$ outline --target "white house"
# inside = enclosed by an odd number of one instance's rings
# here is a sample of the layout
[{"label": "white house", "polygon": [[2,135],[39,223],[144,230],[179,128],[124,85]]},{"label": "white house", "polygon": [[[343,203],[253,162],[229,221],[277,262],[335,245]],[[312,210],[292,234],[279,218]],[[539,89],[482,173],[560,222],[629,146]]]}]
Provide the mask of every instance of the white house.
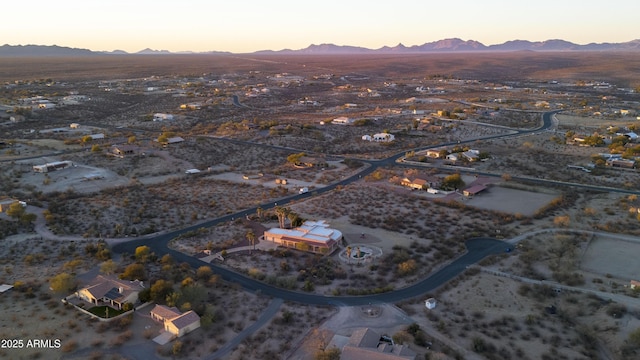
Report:
[{"label": "white house", "polygon": [[153,120],[154,122],[165,121],[169,121],[174,119],[174,116],[171,114],[159,113],[155,113],[153,116]]},{"label": "white house", "polygon": [[41,173],[45,173],[63,169],[73,166],[73,163],[70,161],[55,161],[57,162],[47,163],[43,165],[34,165],[33,167],[33,171],[36,172]]},{"label": "white house", "polygon": [[339,117],[332,120],[332,124],[345,125],[349,125],[353,124],[355,120],[347,117]]},{"label": "white house", "polygon": [[362,138],[363,141],[372,141],[372,137],[369,135],[363,135]]},{"label": "white house", "polygon": [[467,160],[471,161],[475,161],[479,160],[479,151],[477,150],[469,150],[462,153],[463,158],[464,156]]},{"label": "white house", "polygon": [[378,133],[373,135],[373,141],[380,142],[390,142],[394,141],[395,137],[393,134],[385,133]]}]

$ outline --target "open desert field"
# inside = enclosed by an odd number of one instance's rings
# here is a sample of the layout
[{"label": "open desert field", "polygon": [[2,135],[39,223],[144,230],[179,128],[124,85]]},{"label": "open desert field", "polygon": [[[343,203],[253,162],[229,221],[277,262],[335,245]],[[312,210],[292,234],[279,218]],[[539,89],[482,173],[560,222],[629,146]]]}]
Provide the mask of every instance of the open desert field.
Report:
[{"label": "open desert field", "polygon": [[[640,105],[632,89],[640,86],[639,59],[633,54],[519,52],[468,56],[457,54],[346,56],[247,56],[243,55],[99,56],[88,58],[0,59],[0,196],[27,202],[23,215],[4,209],[0,217],[0,283],[15,286],[0,295],[4,310],[0,325],[2,338],[59,340],[59,346],[44,349],[0,350],[0,357],[86,359],[329,359],[357,328],[368,327],[410,347],[420,359],[635,359],[640,352],[640,308],[637,291],[629,288],[639,269],[634,260],[640,234],[638,190],[640,182],[635,164],[614,165],[599,154],[610,152],[632,160],[640,151],[633,137]],[[490,237],[504,241],[505,251],[469,267],[463,274],[431,292],[394,304],[324,307],[272,298],[220,280],[220,276],[144,248],[125,254],[111,253],[112,246],[136,239],[152,242],[156,236],[222,218],[215,225],[182,233],[169,242],[170,249],[211,262],[265,284],[299,293],[334,297],[382,294],[415,284],[463,255],[469,238]],[[151,341],[163,327],[149,318],[149,305],[119,320],[96,321],[59,300],[99,273],[140,277],[153,292],[153,301],[197,312],[203,321],[200,328],[164,346]],[[280,226],[276,204],[288,211],[283,227],[306,220],[324,220],[344,235],[335,251],[324,256],[275,246],[260,238],[265,230]],[[54,279],[66,274],[76,281],[64,292],[54,291]],[[69,168],[36,173],[34,166],[67,161]],[[345,252],[362,250],[373,255],[365,261],[352,261]],[[581,146],[572,136],[600,138],[598,146]],[[487,188],[472,196],[462,195],[476,184]],[[543,112],[557,112],[543,129]],[[428,297],[438,300],[435,309],[424,308]]]}]

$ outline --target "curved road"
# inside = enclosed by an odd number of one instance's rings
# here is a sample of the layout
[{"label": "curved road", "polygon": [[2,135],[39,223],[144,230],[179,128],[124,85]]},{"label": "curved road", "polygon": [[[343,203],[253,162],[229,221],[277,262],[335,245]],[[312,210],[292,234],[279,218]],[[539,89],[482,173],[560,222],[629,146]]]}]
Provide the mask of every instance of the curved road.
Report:
[{"label": "curved road", "polygon": [[[504,242],[489,238],[477,238],[469,240],[465,243],[467,249],[466,253],[427,278],[408,287],[381,294],[358,296],[326,296],[293,291],[274,287],[217,265],[208,263],[169,248],[168,244],[170,240],[182,234],[205,227],[210,227],[255,213],[258,207],[266,210],[275,207],[277,202],[264,204],[232,214],[174,231],[148,238],[141,238],[113,245],[112,250],[117,253],[134,253],[137,246],[146,245],[159,256],[170,254],[176,261],[188,263],[195,268],[205,265],[210,267],[225,280],[239,284],[247,290],[254,292],[258,291],[273,297],[296,302],[319,305],[344,305],[348,306],[375,303],[395,302],[425,294],[437,288],[461,273],[466,267],[475,263],[489,255],[504,251],[506,246]],[[333,190],[338,186],[344,186],[360,179],[381,167],[395,164],[405,153],[399,153],[383,160],[371,161],[364,161],[369,165],[360,172],[331,185],[307,193],[299,194],[278,200],[282,205]],[[543,113],[543,125],[537,129],[519,131],[514,134],[485,137],[483,140],[544,131],[552,126],[552,116],[559,111]],[[448,144],[439,144],[438,147],[476,141],[480,139],[474,139]],[[428,147],[415,150],[429,149]]]}]

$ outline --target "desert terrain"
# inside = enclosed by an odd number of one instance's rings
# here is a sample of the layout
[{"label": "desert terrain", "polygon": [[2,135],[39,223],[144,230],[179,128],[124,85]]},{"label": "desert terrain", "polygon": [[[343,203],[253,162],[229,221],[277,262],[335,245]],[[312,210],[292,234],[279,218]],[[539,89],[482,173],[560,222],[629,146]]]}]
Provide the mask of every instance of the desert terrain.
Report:
[{"label": "desert terrain", "polygon": [[[322,359],[335,357],[355,329],[367,327],[409,346],[419,359],[633,359],[640,351],[640,315],[637,291],[629,287],[639,272],[633,255],[639,251],[638,170],[612,165],[601,154],[621,154],[632,160],[638,149],[630,133],[636,131],[638,58],[629,54],[506,54],[349,57],[279,57],[179,56],[151,61],[134,56],[91,59],[0,59],[3,86],[0,92],[0,195],[26,202],[25,212],[35,217],[0,214],[0,283],[14,286],[0,295],[4,310],[0,323],[2,339],[51,339],[47,346],[0,350],[6,358],[130,359],[209,358],[240,359]],[[170,242],[170,248],[278,288],[332,297],[372,295],[400,289],[422,280],[461,256],[469,238],[490,237],[504,241],[504,253],[488,257],[448,283],[415,299],[364,306],[316,306],[269,297],[161,254],[118,254],[110,247],[134,239],[145,239],[228,216],[232,219],[180,235]],[[144,281],[149,287],[161,280],[170,285],[167,296],[157,296],[158,302],[195,310],[202,318],[202,327],[163,346],[151,341],[163,328],[148,317],[152,303],[116,320],[97,320],[60,301],[99,273],[125,274],[134,265],[142,265]],[[337,250],[326,256],[276,247],[260,238],[264,230],[280,226],[273,205],[280,203],[302,220],[325,220],[345,236]],[[346,248],[379,248],[380,256],[363,263],[344,261]],[[445,149],[449,155],[476,150],[483,160],[453,160],[426,156],[429,148]],[[403,182],[420,177],[439,184],[436,193],[412,189]],[[34,166],[68,161],[69,168],[35,173]],[[75,286],[56,292],[59,275],[70,274]],[[394,134],[394,142],[363,141],[363,135]],[[598,146],[579,146],[578,136],[604,139]],[[541,131],[543,113],[556,110],[551,126]],[[485,190],[469,197],[462,192],[478,184]],[[405,161],[380,165],[380,161],[400,154]],[[351,126],[331,123],[340,116],[355,120]],[[38,109],[42,99],[57,103],[53,109]],[[322,190],[351,177],[355,180],[327,192]],[[439,304],[432,310],[425,307],[426,298],[435,298]],[[444,186],[453,174],[458,176],[455,189]],[[304,188],[309,196],[287,202]],[[172,120],[158,120],[156,113],[173,114]],[[256,212],[239,217],[233,215],[254,207]]]}]

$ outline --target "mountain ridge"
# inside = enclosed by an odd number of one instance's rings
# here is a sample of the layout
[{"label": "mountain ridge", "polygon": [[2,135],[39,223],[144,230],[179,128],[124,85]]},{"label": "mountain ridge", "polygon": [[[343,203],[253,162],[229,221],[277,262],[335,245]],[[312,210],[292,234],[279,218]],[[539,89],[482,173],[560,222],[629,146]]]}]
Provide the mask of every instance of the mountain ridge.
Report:
[{"label": "mountain ridge", "polygon": [[[486,45],[474,40],[464,40],[457,38],[449,38],[417,45],[407,46],[400,43],[394,46],[386,46],[376,49],[347,45],[337,45],[329,43],[312,44],[302,49],[262,50],[249,53],[258,55],[281,54],[290,55],[297,54],[305,55],[337,54],[387,54],[430,53],[445,52],[449,53],[462,52],[489,52],[536,51],[640,51],[640,38],[622,43],[591,43],[582,45],[559,39],[551,39],[543,41],[533,41],[516,39],[507,41],[501,44]],[[226,51],[215,51],[195,52],[191,51],[173,52],[166,50],[156,50],[147,48],[134,53],[129,53],[122,50],[106,51],[93,51],[88,49],[74,48],[55,45],[5,45],[0,46],[0,56],[6,57],[33,56],[81,56],[104,55],[161,55],[184,54],[234,54]]]}]

